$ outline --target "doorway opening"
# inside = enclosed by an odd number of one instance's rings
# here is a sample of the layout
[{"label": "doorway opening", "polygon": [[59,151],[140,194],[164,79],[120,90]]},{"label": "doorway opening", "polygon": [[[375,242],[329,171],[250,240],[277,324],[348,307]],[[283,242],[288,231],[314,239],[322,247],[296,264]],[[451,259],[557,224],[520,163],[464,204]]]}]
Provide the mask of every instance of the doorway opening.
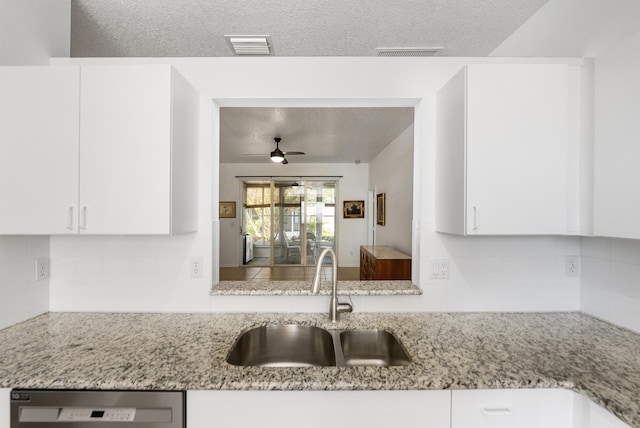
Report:
[{"label": "doorway opening", "polygon": [[321,251],[327,248],[336,249],[336,205],[337,179],[299,177],[298,179],[286,177],[254,177],[242,179],[242,261],[244,266],[316,266]]}]

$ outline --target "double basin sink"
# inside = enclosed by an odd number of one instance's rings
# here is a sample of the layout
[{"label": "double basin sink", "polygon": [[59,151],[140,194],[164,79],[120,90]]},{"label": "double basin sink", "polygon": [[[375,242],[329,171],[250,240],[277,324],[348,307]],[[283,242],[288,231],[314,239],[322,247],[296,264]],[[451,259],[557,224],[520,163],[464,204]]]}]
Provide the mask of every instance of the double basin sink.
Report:
[{"label": "double basin sink", "polygon": [[394,335],[384,330],[327,330],[319,327],[300,325],[267,325],[250,329],[240,335],[227,357],[227,362],[233,365],[244,366],[279,367],[348,366],[404,366],[410,364],[410,359],[403,346]]}]

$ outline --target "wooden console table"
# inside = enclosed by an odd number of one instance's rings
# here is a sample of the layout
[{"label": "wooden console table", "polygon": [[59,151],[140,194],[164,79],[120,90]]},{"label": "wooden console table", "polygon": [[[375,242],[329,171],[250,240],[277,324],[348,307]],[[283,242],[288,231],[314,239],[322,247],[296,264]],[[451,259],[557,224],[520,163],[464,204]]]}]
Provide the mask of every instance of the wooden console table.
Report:
[{"label": "wooden console table", "polygon": [[411,257],[389,246],[360,246],[360,280],[411,280]]}]

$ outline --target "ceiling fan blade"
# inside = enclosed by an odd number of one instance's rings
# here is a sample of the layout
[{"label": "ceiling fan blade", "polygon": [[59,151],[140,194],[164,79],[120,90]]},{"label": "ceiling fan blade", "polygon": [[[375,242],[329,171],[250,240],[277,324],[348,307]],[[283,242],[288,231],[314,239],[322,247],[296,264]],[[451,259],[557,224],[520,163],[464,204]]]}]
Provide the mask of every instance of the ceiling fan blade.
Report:
[{"label": "ceiling fan blade", "polygon": [[305,152],[293,151],[288,151],[283,153],[286,155],[303,155],[307,154]]},{"label": "ceiling fan blade", "polygon": [[284,165],[289,163],[287,159],[286,160],[286,156],[281,163],[282,164]]},{"label": "ceiling fan blade", "polygon": [[254,153],[243,153],[242,156],[263,156],[267,157],[270,155],[263,153],[258,154]]}]

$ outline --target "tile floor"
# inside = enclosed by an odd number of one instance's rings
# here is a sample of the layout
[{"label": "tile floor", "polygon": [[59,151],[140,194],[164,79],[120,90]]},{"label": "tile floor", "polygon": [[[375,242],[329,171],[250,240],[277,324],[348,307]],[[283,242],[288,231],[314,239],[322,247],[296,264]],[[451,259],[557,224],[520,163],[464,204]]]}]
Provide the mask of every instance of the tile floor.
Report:
[{"label": "tile floor", "polygon": [[[315,273],[315,266],[288,266],[266,267],[251,266],[247,267],[226,267],[220,268],[220,281],[311,281]],[[359,280],[359,267],[338,267],[338,280],[346,281]],[[325,274],[329,279],[331,275],[331,266],[323,268]]]}]

